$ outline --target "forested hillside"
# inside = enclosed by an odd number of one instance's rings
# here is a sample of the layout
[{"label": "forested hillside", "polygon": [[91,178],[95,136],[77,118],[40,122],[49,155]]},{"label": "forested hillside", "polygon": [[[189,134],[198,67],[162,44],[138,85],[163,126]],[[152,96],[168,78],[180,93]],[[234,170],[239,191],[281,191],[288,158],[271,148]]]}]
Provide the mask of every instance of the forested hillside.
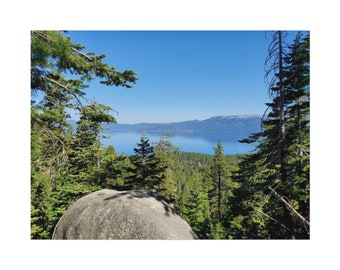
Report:
[{"label": "forested hillside", "polygon": [[[309,171],[309,35],[298,34],[292,44],[285,44],[285,31],[273,32],[266,65],[268,84],[271,101],[262,119],[262,130],[243,138],[242,142],[256,145],[256,151],[242,155],[225,155],[223,143],[216,141],[215,154],[184,153],[171,143],[171,134],[163,134],[156,143],[151,143],[145,135],[138,141],[131,156],[117,154],[113,146],[104,147],[101,142],[105,125],[116,122],[110,107],[87,98],[86,91],[89,81],[98,80],[106,86],[131,88],[138,79],[135,72],[131,70],[119,71],[104,62],[105,56],[86,52],[83,45],[73,43],[67,33],[55,31],[32,31],[31,36],[31,227],[31,239],[50,239],[56,223],[69,206],[79,198],[93,191],[105,188],[120,190],[141,189],[154,189],[174,204],[181,214],[201,239],[309,239],[309,202],[310,198]],[[74,128],[69,124],[70,111],[76,111],[80,116]]]}]

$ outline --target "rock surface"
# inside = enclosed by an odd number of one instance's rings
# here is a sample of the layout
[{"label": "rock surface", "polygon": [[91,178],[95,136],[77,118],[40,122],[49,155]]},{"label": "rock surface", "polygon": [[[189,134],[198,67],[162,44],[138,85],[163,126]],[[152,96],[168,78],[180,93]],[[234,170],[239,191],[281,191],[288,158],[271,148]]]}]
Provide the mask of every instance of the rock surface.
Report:
[{"label": "rock surface", "polygon": [[71,205],[59,221],[55,228],[52,239],[179,239],[197,239],[197,237],[190,227],[187,222],[182,219],[171,205],[166,202],[162,196],[155,192],[151,191],[118,191],[105,189],[97,191],[83,197]]}]

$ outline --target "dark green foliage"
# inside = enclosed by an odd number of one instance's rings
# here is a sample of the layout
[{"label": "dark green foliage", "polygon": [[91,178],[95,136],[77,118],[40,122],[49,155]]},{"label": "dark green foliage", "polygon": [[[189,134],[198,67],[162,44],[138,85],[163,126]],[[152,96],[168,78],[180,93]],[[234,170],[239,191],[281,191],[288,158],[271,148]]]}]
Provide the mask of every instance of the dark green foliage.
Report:
[{"label": "dark green foliage", "polygon": [[133,175],[133,166],[131,162],[129,157],[125,155],[117,155],[112,145],[101,151],[101,165],[98,171],[97,170],[96,178],[100,186],[103,188],[119,190],[123,190],[127,188],[129,181]]},{"label": "dark green foliage", "polygon": [[209,189],[210,195],[210,201],[216,205],[211,204],[211,208],[215,210],[219,220],[223,219],[222,218],[222,202],[225,196],[223,196],[225,192],[223,192],[227,189],[226,184],[226,177],[227,171],[226,162],[226,158],[224,154],[224,150],[221,141],[218,141],[217,147],[214,149],[215,153],[213,163],[210,168],[210,175],[212,179],[212,185],[210,191]]},{"label": "dark green foliage", "polygon": [[53,224],[51,224],[52,207],[51,196],[51,185],[48,177],[44,177],[43,175],[32,172],[31,185],[31,193],[32,191],[31,200],[31,238],[37,238],[46,239],[50,238],[50,232],[53,228]]},{"label": "dark green foliage", "polygon": [[224,151],[222,143],[218,141],[217,145],[214,149],[215,153],[211,165],[207,168],[204,179],[204,184],[209,198],[211,225],[211,238],[217,239],[226,238],[228,231],[228,226],[231,213],[231,206],[230,201],[234,194],[234,190],[238,187],[238,183],[234,182],[231,176],[237,171],[236,160],[230,161],[229,160],[228,156],[224,155]]},{"label": "dark green foliage", "polygon": [[[77,124],[77,130],[74,136],[71,144],[71,148],[69,152],[69,159],[70,173],[74,179],[78,179],[78,181],[91,181],[97,173],[101,166],[101,161],[102,157],[100,152],[101,148],[101,133],[104,129],[101,125],[101,123],[116,123],[115,119],[109,114],[112,108],[94,102],[88,106],[83,106],[80,114],[80,118]],[[89,183],[94,185],[98,184],[95,178],[93,183]]]},{"label": "dark green foliage", "polygon": [[263,130],[257,134],[253,134],[246,142],[257,144],[257,152],[247,155],[240,164],[240,174],[234,179],[240,183],[240,187],[236,192],[236,197],[233,203],[233,210],[234,218],[232,224],[234,232],[234,237],[243,238],[269,238],[273,239],[290,238],[309,238],[309,106],[309,35],[304,37],[299,33],[293,44],[287,47],[285,51],[280,48],[283,43],[281,39],[276,39],[281,33],[274,33],[273,42],[274,46],[270,48],[271,56],[276,55],[278,60],[273,62],[270,71],[276,71],[272,76],[270,87],[273,99],[268,105],[268,113],[262,124]]},{"label": "dark green foliage", "polygon": [[[232,193],[237,184],[233,182],[231,178],[232,172],[236,171],[239,156],[225,156],[223,153],[223,147],[221,143],[218,143],[218,155],[214,156],[205,154],[195,153],[184,153],[182,152],[176,153],[175,158],[178,163],[172,170],[172,175],[176,182],[176,190],[174,198],[174,203],[181,213],[191,226],[200,239],[217,239],[226,238],[228,228],[229,206],[229,199],[233,196]],[[219,169],[223,174],[221,185],[223,187],[220,191],[221,195],[221,218],[219,217],[218,208],[218,172],[212,172],[213,169]]]},{"label": "dark green foliage", "polygon": [[164,134],[160,136],[160,140],[156,143],[154,147],[156,156],[159,161],[160,173],[160,177],[161,181],[158,184],[157,191],[170,201],[175,199],[176,189],[176,180],[173,175],[173,169],[181,165],[179,163],[174,157],[179,154],[179,149],[172,144],[170,140],[174,135],[168,134]]},{"label": "dark green foliage", "polygon": [[[102,84],[120,86],[131,88],[131,84],[136,82],[135,72],[129,70],[121,72],[116,71],[115,68],[102,62],[105,56],[82,52],[84,46],[72,43],[71,38],[58,31],[31,31],[31,94],[32,98],[31,105],[31,235],[32,239],[50,238],[55,224],[69,205],[77,199],[86,194],[99,188],[101,184],[96,175],[100,174],[101,160],[101,151],[100,134],[102,130],[101,123],[110,123],[115,122],[109,107],[86,100],[84,91],[88,86],[88,82],[95,79],[100,79]],[[77,130],[74,134],[71,127],[67,121],[72,110],[78,112],[81,116],[77,124]]]},{"label": "dark green foliage", "polygon": [[208,193],[204,190],[202,180],[198,177],[192,181],[196,184],[193,186],[187,186],[185,192],[187,197],[183,204],[181,211],[183,215],[192,228],[200,239],[210,238],[210,225],[211,221],[209,209],[209,204]]},{"label": "dark green foliage", "polygon": [[135,155],[131,157],[131,161],[134,166],[133,173],[131,180],[131,184],[134,189],[153,189],[160,190],[160,184],[162,180],[163,174],[166,168],[163,162],[162,165],[160,158],[156,156],[154,147],[150,145],[149,140],[146,136],[142,136],[140,143],[137,143],[138,148],[134,148]]}]

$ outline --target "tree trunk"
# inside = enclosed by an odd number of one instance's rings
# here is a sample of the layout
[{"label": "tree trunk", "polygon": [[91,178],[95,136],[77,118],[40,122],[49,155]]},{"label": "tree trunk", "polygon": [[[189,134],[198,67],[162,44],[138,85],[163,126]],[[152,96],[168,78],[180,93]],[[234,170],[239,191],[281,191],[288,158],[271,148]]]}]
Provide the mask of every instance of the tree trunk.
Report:
[{"label": "tree trunk", "polygon": [[221,192],[222,186],[221,188],[222,182],[221,184],[222,179],[220,171],[218,174],[218,212],[219,220],[221,221],[222,216],[221,201]]},{"label": "tree trunk", "polygon": [[284,97],[285,91],[285,87],[283,79],[284,76],[283,71],[283,54],[282,37],[282,33],[283,32],[279,31],[279,83],[279,87],[280,107],[279,105],[280,111],[280,155],[281,175],[281,179],[282,183],[286,183],[287,179],[286,164],[285,159],[286,151],[285,132],[285,115],[284,104],[285,100]]}]

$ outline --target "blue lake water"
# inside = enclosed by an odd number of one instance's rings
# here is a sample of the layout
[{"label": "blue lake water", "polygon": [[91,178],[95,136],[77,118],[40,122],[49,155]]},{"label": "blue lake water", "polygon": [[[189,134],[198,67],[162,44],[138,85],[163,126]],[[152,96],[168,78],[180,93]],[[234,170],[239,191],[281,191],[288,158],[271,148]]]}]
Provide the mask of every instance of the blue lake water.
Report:
[{"label": "blue lake water", "polygon": [[[169,139],[174,146],[179,147],[181,151],[186,152],[195,152],[209,154],[213,155],[214,153],[213,147],[216,147],[218,141],[217,137],[210,134],[201,134],[197,135],[187,134],[180,134],[173,137]],[[139,143],[141,138],[143,134],[130,132],[114,132],[109,134],[111,137],[108,139],[103,139],[104,146],[112,145],[115,149],[118,154],[124,153],[128,155],[133,155],[134,153],[133,148],[137,147],[137,143]],[[223,145],[225,154],[237,154],[246,153],[254,149],[253,145],[243,144],[239,143],[236,139],[234,140],[230,140],[221,136],[223,138],[219,138]],[[145,134],[151,144],[159,142],[160,138],[160,134]],[[238,138],[243,139],[244,137]]]}]

